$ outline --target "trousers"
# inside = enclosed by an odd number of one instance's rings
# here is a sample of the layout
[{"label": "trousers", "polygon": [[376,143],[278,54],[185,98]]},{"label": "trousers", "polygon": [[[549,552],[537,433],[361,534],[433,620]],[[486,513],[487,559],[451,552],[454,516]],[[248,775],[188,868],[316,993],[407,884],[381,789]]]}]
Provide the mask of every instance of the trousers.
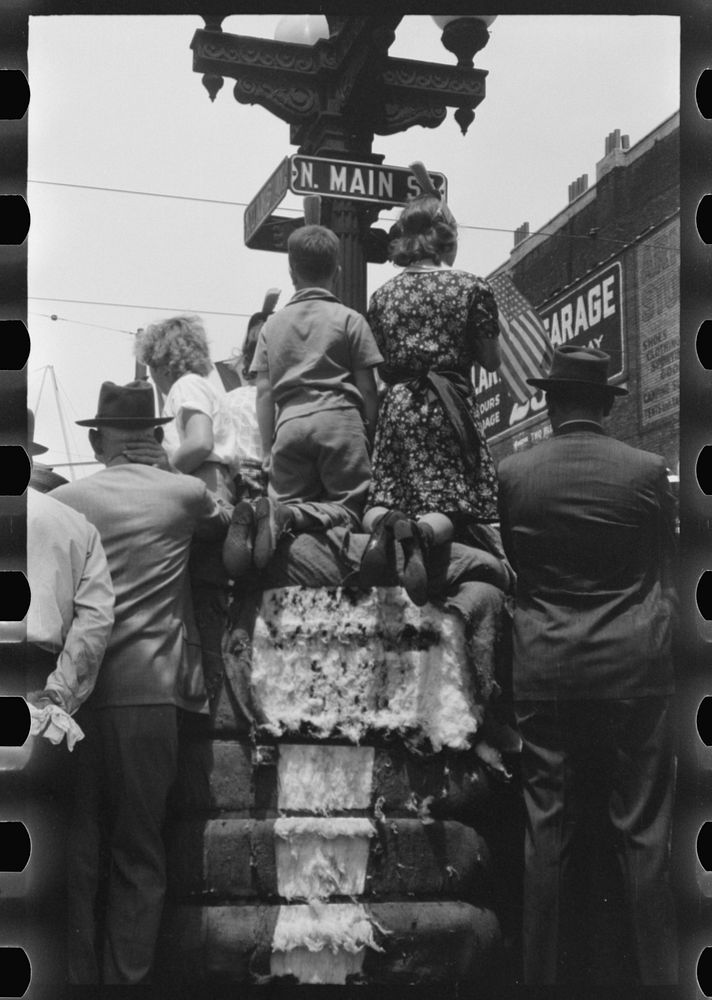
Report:
[{"label": "trousers", "polygon": [[[185,597],[192,607],[186,609],[185,618],[189,645],[196,637],[191,635],[193,623],[197,631],[201,656],[202,672],[207,694],[211,700],[220,688],[223,674],[223,664],[221,648],[228,606],[228,587],[229,581],[222,562],[223,539],[208,542],[195,537],[191,544],[189,565],[190,595]],[[231,508],[236,500],[235,484],[227,467],[220,463],[206,461],[192,473],[204,482],[219,504]]]},{"label": "trousers", "polygon": [[326,411],[288,419],[278,426],[272,447],[268,494],[271,498],[292,508],[297,529],[344,527],[359,528],[362,514],[371,479],[371,468],[367,438],[362,418],[356,408]]},{"label": "trousers", "polygon": [[[168,793],[177,773],[177,710],[172,704],[81,709],[77,719],[86,736],[76,749],[75,798],[68,839],[68,981],[72,984],[139,984],[149,982],[164,900],[166,879],[163,831]],[[102,883],[102,859],[108,852],[108,880]]]},{"label": "trousers", "polygon": [[524,980],[527,985],[555,985],[560,982],[567,948],[580,925],[577,915],[581,909],[573,861],[573,842],[585,815],[594,785],[603,787],[599,800],[612,833],[623,884],[623,896],[638,980],[642,985],[674,985],[678,977],[678,949],[673,898],[670,880],[670,843],[675,759],[668,697],[643,697],[638,699],[518,702],[515,707],[522,743],[522,778],[526,813],[523,924]]}]

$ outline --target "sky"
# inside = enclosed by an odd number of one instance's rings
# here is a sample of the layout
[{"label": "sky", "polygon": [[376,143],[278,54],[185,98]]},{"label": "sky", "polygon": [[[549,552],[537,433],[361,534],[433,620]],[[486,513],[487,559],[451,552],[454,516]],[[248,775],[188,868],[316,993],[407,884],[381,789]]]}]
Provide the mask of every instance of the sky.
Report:
[{"label": "sky", "polygon": [[[30,17],[29,71],[30,81],[28,199],[32,219],[28,247],[28,325],[33,346],[28,367],[28,404],[36,409],[36,438],[51,448],[43,459],[69,478],[91,473],[97,466],[65,467],[63,463],[92,461],[86,432],[73,421],[94,415],[102,381],[124,383],[134,377],[132,330],[183,311],[203,316],[215,361],[239,352],[249,315],[259,309],[268,287],[282,288],[281,305],[291,294],[286,255],[246,249],[243,242],[243,211],[284,156],[294,153],[287,125],[262,107],[237,104],[228,79],[213,104],[192,67],[191,37],[204,23],[198,16],[62,16]],[[675,16],[499,16],[491,26],[489,43],[475,58],[475,67],[488,71],[486,95],[466,136],[462,136],[450,110],[438,129],[412,128],[396,136],[376,137],[372,148],[390,165],[405,166],[417,158],[448,178],[449,204],[461,228],[457,266],[485,276],[506,261],[513,246],[513,231],[527,221],[534,233],[567,206],[569,184],[585,173],[593,184],[607,134],[619,128],[635,145],[679,107],[679,20]],[[390,55],[453,65],[456,59],[441,45],[440,30],[428,16],[405,16],[398,28]],[[234,15],[223,22],[224,31],[272,38],[280,15]],[[392,265],[369,265],[369,294],[392,275]],[[279,209],[297,215],[300,199],[289,194]],[[397,214],[393,208],[380,215],[386,229]]]}]

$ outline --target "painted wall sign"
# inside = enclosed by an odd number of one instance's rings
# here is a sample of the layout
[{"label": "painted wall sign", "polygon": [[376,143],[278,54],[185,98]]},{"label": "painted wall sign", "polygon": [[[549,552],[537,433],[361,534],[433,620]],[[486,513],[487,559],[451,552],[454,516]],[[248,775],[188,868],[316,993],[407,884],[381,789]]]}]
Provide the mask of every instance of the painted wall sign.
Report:
[{"label": "painted wall sign", "polygon": [[639,401],[641,430],[677,414],[679,407],[679,242],[680,232],[678,218],[639,245],[636,256],[637,276],[637,301],[639,332],[639,362],[640,384]]},{"label": "painted wall sign", "polygon": [[[573,287],[548,305],[537,310],[554,347],[569,343],[602,349],[611,355],[611,379],[615,382],[620,381],[625,373],[625,355],[622,298],[622,265],[616,261]],[[523,404],[517,404],[496,372],[492,373],[479,369],[475,382],[483,422],[488,439],[497,439],[500,435],[518,433],[545,414],[544,392],[539,391]]]}]

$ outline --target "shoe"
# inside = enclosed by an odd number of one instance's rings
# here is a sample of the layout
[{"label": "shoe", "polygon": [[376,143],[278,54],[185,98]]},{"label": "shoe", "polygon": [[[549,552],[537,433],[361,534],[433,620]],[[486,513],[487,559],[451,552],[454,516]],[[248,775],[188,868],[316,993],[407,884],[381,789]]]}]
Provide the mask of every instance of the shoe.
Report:
[{"label": "shoe", "polygon": [[402,545],[404,560],[400,581],[410,599],[417,606],[423,606],[428,601],[428,577],[426,565],[426,557],[433,540],[433,532],[429,525],[405,519],[396,522],[394,529],[395,538]]},{"label": "shoe", "polygon": [[233,510],[231,523],[223,546],[222,555],[224,568],[231,578],[242,576],[252,568],[253,560],[253,538],[255,521],[253,507],[249,501],[244,500],[239,502]]},{"label": "shoe", "polygon": [[254,512],[256,527],[253,554],[253,561],[256,568],[261,570],[267,566],[274,552],[279,540],[286,532],[291,523],[291,515],[287,507],[266,497],[260,497],[254,505]]},{"label": "shoe", "polygon": [[396,566],[393,527],[398,520],[405,520],[405,516],[400,511],[394,510],[386,513],[379,518],[371,532],[369,540],[364,550],[361,560],[358,579],[359,587],[365,590],[379,586],[387,586],[389,579],[395,578]]}]

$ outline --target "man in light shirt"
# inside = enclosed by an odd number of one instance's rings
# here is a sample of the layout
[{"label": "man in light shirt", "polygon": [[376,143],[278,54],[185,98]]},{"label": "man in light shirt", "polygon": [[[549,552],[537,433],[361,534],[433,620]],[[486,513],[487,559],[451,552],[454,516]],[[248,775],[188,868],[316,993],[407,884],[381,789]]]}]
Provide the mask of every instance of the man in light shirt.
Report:
[{"label": "man in light shirt", "polygon": [[[114,592],[106,559],[97,529],[81,514],[53,498],[30,487],[27,492],[27,575],[31,590],[31,600],[26,620],[28,652],[26,689],[31,692],[27,699],[38,708],[53,703],[72,715],[93,691],[113,623]],[[45,447],[34,442],[34,415],[28,410],[28,434],[31,456],[47,452]]]},{"label": "man in light shirt", "polygon": [[[14,782],[4,787],[4,816],[24,820],[32,838],[32,854],[24,887],[28,918],[31,913],[33,932],[54,945],[42,954],[38,983],[60,979],[62,954],[54,948],[58,928],[66,922],[64,886],[67,830],[75,767],[91,749],[84,740],[73,746],[82,733],[72,717],[95,688],[113,625],[114,591],[107,562],[97,529],[83,515],[30,485],[26,492],[26,574],[32,596],[24,622],[11,634],[3,627],[1,640],[21,643],[24,675],[18,677],[16,691],[30,703],[32,736],[20,747],[2,748],[2,770],[14,772]],[[27,452],[32,459],[48,450],[34,441],[34,414],[27,410],[28,434]],[[21,941],[23,924],[21,919],[18,928]],[[4,684],[13,683],[6,674]]]}]

